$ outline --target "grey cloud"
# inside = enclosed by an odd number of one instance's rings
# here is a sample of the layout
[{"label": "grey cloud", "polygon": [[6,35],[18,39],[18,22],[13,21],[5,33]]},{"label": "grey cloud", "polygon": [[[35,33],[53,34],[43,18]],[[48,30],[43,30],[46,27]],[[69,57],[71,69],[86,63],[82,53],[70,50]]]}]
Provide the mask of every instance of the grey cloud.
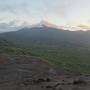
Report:
[{"label": "grey cloud", "polygon": [[0,23],[0,33],[5,32],[11,31],[15,31],[21,28],[21,27],[15,25],[15,22],[17,21],[11,21],[8,23]]},{"label": "grey cloud", "polygon": [[54,14],[57,14],[58,16],[65,17],[68,15],[68,10],[71,4],[71,2],[72,0],[67,1],[69,0],[63,0],[63,2],[60,0],[44,0],[46,1],[43,0],[43,2],[45,5],[46,11],[47,13],[50,12]]},{"label": "grey cloud", "polygon": [[6,7],[2,7],[0,10],[2,10],[4,12],[9,12],[15,14],[16,14],[16,12],[13,7],[9,6],[4,6]]},{"label": "grey cloud", "polygon": [[[5,13],[8,12],[12,14],[19,14],[19,13],[23,13],[23,14],[28,12],[28,8],[27,7],[28,6],[28,3],[25,3],[25,2],[21,2],[21,0],[20,0],[20,2],[18,1],[15,2],[15,4],[14,4],[14,1],[12,1],[12,3],[11,2],[9,2],[9,0],[7,0],[8,1],[8,3],[5,2],[5,3],[4,2],[3,3],[0,1],[1,3],[0,3],[0,10],[2,13]],[[22,1],[25,1],[25,0],[22,0]],[[11,1],[11,0],[10,0]],[[10,3],[11,3],[11,4]]]}]

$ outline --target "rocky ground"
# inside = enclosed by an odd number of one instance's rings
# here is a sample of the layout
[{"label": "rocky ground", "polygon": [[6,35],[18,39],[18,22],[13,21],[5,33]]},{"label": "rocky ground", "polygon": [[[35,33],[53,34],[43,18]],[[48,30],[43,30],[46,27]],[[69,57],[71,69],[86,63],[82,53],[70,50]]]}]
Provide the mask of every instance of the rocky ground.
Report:
[{"label": "rocky ground", "polygon": [[39,58],[32,57],[28,56],[18,56],[12,57],[4,56],[0,55],[0,90],[90,90],[90,76],[88,75],[73,76],[61,75],[62,76],[57,75],[57,74],[51,65],[49,65],[46,61],[42,60]]}]

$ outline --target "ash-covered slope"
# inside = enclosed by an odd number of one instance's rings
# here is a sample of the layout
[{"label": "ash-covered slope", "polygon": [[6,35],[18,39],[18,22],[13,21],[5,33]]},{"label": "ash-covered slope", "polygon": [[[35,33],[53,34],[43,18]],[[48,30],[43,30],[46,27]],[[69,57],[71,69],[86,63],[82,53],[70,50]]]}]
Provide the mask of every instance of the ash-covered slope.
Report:
[{"label": "ash-covered slope", "polygon": [[83,76],[85,77],[80,76],[76,77],[78,76],[73,77],[72,75],[71,77],[65,76],[67,77],[63,76],[57,76],[55,71],[52,67],[51,65],[50,65],[45,61],[35,57],[27,56],[16,56],[12,57],[5,55],[0,55],[0,90],[89,90],[90,88],[90,76]]},{"label": "ash-covered slope", "polygon": [[[36,84],[40,84],[42,82],[47,82],[52,81],[54,80],[56,76],[56,72],[55,71],[47,62],[42,60],[39,58],[28,56],[16,56],[12,57],[5,55],[0,55],[0,90],[28,90],[27,87],[28,85],[29,87],[29,89],[32,90],[34,89],[30,89],[30,86]],[[33,90],[38,90],[37,88]]]},{"label": "ash-covered slope", "polygon": [[[10,66],[8,65],[12,66],[15,65],[16,66],[20,66],[18,65],[24,66],[25,65],[26,66],[27,64],[27,68],[26,69],[23,67],[22,68],[21,70],[24,71],[23,69],[25,69],[25,71],[28,67],[30,69],[26,70],[29,72],[30,71],[38,73],[36,75],[38,74],[39,76],[39,74],[44,75],[45,75],[44,73],[48,72],[47,73],[46,75],[47,76],[50,76],[48,75],[47,74],[51,74],[50,73],[52,74],[50,75],[55,74],[57,73],[51,71],[54,71],[50,69],[54,68],[51,66],[53,65],[51,65],[45,60],[43,60],[39,58],[32,56],[20,55],[14,56],[16,55],[12,56],[8,55],[2,55],[4,54],[0,55],[0,63],[1,67],[3,65]],[[33,75],[31,75],[33,79],[34,75]],[[16,69],[12,67],[11,69]],[[17,67],[16,67],[17,69],[19,68]],[[40,77],[42,77],[41,75]]]}]

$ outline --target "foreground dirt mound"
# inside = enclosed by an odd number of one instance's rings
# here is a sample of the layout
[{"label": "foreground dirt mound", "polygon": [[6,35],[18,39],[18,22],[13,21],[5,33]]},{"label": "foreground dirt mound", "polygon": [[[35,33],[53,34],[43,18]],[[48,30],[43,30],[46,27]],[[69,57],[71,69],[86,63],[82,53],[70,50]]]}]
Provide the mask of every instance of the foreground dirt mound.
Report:
[{"label": "foreground dirt mound", "polygon": [[80,77],[76,78],[78,77],[70,78],[72,77],[67,78],[66,76],[66,78],[63,76],[59,76],[63,78],[60,79],[57,79],[57,75],[55,71],[51,65],[46,62],[46,61],[36,57],[28,56],[11,56],[13,57],[6,55],[0,55],[0,90],[90,90],[90,76],[85,76],[81,78]]},{"label": "foreground dirt mound", "polygon": [[0,55],[0,64],[9,64],[9,60],[8,56],[6,56]]},{"label": "foreground dirt mound", "polygon": [[[10,66],[11,65],[16,66],[14,65],[19,66],[23,66],[22,69],[26,69],[24,70],[29,69],[32,71],[36,70],[34,71],[40,73],[46,72],[47,74],[45,75],[51,74],[52,76],[57,74],[56,73],[52,66],[45,60],[40,59],[40,58],[29,56],[21,56],[23,55],[19,56],[11,56],[13,57],[6,55],[0,55],[0,64],[2,65],[6,65]],[[24,68],[24,64],[25,66],[27,68]]]}]

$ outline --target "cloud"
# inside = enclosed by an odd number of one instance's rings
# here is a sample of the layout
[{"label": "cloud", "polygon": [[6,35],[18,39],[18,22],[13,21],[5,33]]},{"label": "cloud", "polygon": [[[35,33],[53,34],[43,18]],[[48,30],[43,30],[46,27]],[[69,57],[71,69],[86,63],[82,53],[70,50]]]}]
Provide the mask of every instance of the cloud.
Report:
[{"label": "cloud", "polygon": [[16,12],[14,8],[10,6],[6,5],[5,7],[1,7],[0,10],[0,11],[4,12],[8,12],[14,14],[16,14]]},{"label": "cloud", "polygon": [[[25,3],[25,0],[19,0],[18,2],[17,0],[5,0],[4,2],[3,0],[0,0],[0,12],[2,12],[2,13],[11,13],[11,14],[22,14],[22,13],[24,14],[24,13],[28,13],[28,10],[27,10],[27,3]],[[24,12],[24,13],[23,13]]]},{"label": "cloud", "polygon": [[19,26],[16,25],[17,21],[11,21],[7,23],[4,23],[6,22],[0,23],[0,34],[2,32],[15,31],[23,27]]},{"label": "cloud", "polygon": [[62,0],[64,1],[60,0],[43,0],[44,6],[44,7],[46,10],[47,15],[48,13],[55,14],[58,16],[63,17],[65,17],[63,18],[67,17],[69,8],[71,5],[71,0]]},{"label": "cloud", "polygon": [[31,18],[32,19],[37,21],[36,22],[44,18],[45,20],[45,18],[52,21],[55,21],[60,24],[60,23],[64,24],[63,23],[67,24],[70,23],[70,24],[74,22],[76,22],[74,23],[78,22],[82,23],[80,22],[87,20],[85,19],[90,19],[90,14],[89,10],[90,6],[89,3],[90,5],[90,0],[0,0],[0,17],[2,17],[4,21],[9,21],[15,19],[20,19],[25,20],[25,19],[32,22]]},{"label": "cloud", "polygon": [[71,0],[37,0],[39,1],[33,0],[17,0],[19,1],[15,0],[4,0],[6,1],[0,0],[1,4],[0,5],[1,6],[0,11],[4,12],[8,12],[14,14],[19,14],[17,13],[22,14],[23,12],[23,14],[27,13],[25,14],[30,14],[30,12],[33,13],[33,12],[36,13],[34,12],[41,14],[46,15],[44,14],[49,15],[47,14],[57,15],[62,17],[66,17],[68,13],[68,9],[71,3]]},{"label": "cloud", "polygon": [[90,25],[86,25],[80,24],[82,25],[78,25],[77,27],[84,30],[90,30]]}]

